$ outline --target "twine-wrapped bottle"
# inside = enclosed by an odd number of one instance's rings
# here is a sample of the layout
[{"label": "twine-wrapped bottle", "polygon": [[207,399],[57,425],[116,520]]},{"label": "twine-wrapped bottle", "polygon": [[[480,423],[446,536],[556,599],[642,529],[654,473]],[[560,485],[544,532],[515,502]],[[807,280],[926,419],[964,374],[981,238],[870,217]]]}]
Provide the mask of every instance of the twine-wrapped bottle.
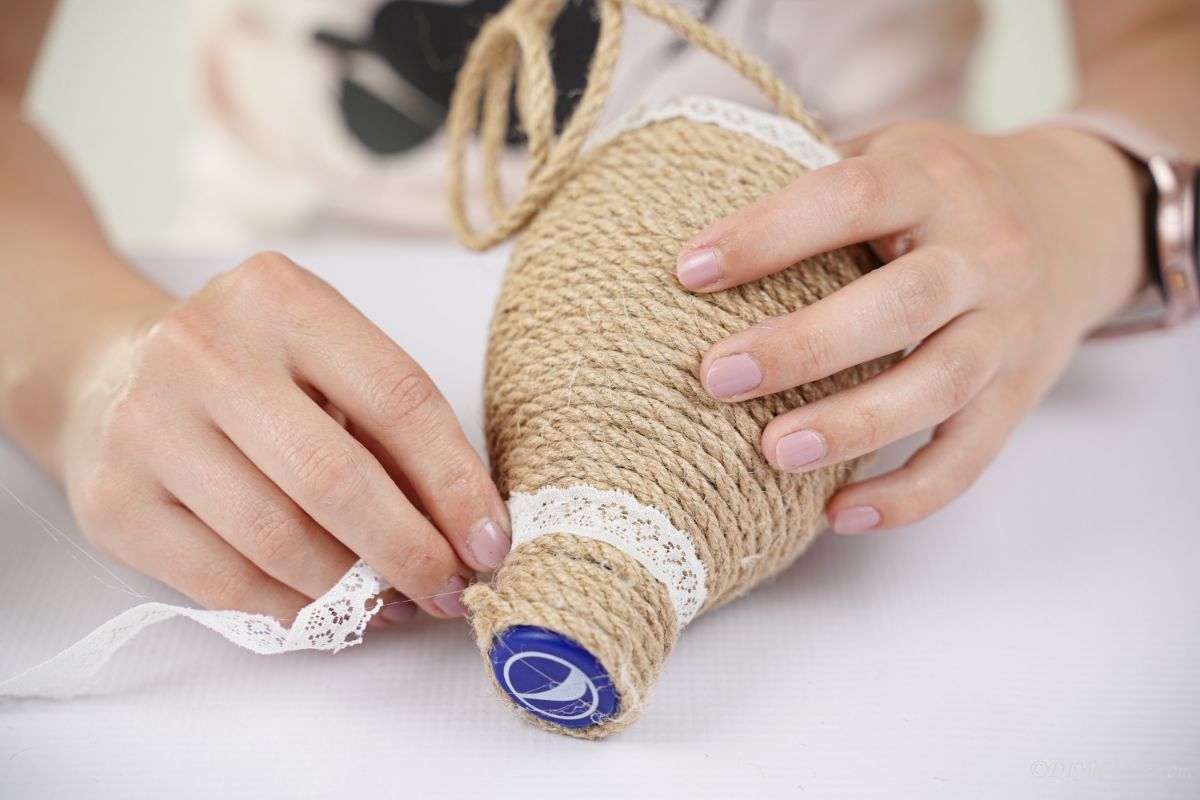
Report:
[{"label": "twine-wrapped bottle", "polygon": [[[452,203],[459,236],[467,245],[481,250],[520,232],[495,310],[487,361],[485,423],[494,474],[513,511],[514,546],[489,585],[476,585],[465,594],[475,633],[498,688],[529,721],[550,730],[593,739],[612,734],[635,720],[680,631],[695,614],[711,610],[779,572],[803,552],[824,525],[824,504],[858,467],[853,461],[794,476],[771,468],[760,451],[760,432],[770,418],[877,374],[889,360],[872,362],[795,389],[734,405],[713,400],[701,387],[697,370],[706,349],[723,337],[827,296],[875,265],[869,250],[859,246],[815,257],[745,286],[713,294],[691,294],[675,278],[676,255],[694,232],[836,158],[796,98],[763,65],[663,0],[599,0],[600,33],[584,94],[562,134],[555,138],[547,33],[564,0],[515,0],[485,24],[464,63],[451,109]],[[694,44],[721,56],[757,85],[783,114],[777,117],[716,100],[692,99],[634,111],[604,141],[579,154],[606,96],[620,40],[622,3],[658,18]],[[515,84],[517,107],[529,140],[529,176],[521,197],[506,208],[496,174]],[[486,193],[496,226],[483,234],[470,227],[464,212],[465,143],[478,131],[482,144]]]}]

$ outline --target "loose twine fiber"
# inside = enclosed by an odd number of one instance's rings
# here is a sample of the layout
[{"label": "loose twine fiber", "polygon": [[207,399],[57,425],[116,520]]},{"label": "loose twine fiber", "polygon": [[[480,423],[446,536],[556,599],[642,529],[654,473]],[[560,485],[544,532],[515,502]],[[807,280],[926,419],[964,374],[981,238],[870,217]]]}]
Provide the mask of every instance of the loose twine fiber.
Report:
[{"label": "loose twine fiber", "polygon": [[[772,469],[759,450],[762,426],[779,414],[875,375],[891,360],[881,359],[789,391],[734,405],[714,401],[701,387],[697,369],[708,346],[729,334],[823,298],[878,264],[866,248],[854,247],[815,257],[748,285],[709,295],[687,292],[674,277],[675,257],[691,235],[717,219],[785,186],[805,171],[792,158],[748,135],[685,119],[672,119],[622,134],[580,158],[580,148],[601,109],[619,49],[622,3],[661,20],[694,44],[722,57],[758,86],[782,113],[825,139],[793,94],[764,65],[663,0],[599,0],[600,33],[584,96],[559,138],[553,132],[554,83],[549,64],[549,29],[565,0],[514,0],[482,27],[459,76],[448,124],[452,158],[452,208],[458,236],[467,246],[484,250],[521,230],[492,320],[485,391],[486,431],[496,478],[503,494],[580,485],[623,491],[664,513],[676,528],[690,535],[708,573],[706,611],[725,603],[788,566],[823,528],[823,509],[833,492],[848,481],[859,464],[849,462],[794,476]],[[485,662],[495,636],[514,625],[540,626],[571,637],[596,656],[614,681],[621,703],[618,716],[583,728],[560,728],[517,709],[533,725],[578,737],[600,739],[634,722],[677,637],[676,615],[664,586],[631,557],[608,544],[572,535],[554,533],[515,547],[489,585],[475,585],[464,596]],[[520,198],[506,208],[496,169],[515,85],[517,108],[529,140],[529,177]],[[482,142],[484,186],[495,227],[481,233],[471,228],[464,211],[464,151],[476,131]]]}]

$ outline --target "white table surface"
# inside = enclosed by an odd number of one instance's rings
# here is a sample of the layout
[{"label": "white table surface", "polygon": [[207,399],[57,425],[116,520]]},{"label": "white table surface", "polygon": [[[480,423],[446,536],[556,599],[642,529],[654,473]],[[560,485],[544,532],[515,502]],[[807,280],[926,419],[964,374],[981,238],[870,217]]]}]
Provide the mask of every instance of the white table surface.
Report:
[{"label": "white table surface", "polygon": [[[479,797],[995,797],[1196,798],[1200,787],[1200,324],[1179,332],[1087,345],[974,489],[934,518],[901,532],[854,538],[826,536],[783,577],[689,627],[667,665],[643,718],[631,731],[597,744],[545,734],[520,722],[491,692],[465,623],[423,620],[404,631],[369,631],[364,645],[339,653],[257,657],[182,619],[150,629],[111,662],[91,695],[73,700],[0,702],[0,797],[267,797],[384,794],[398,798]],[[444,388],[477,446],[481,446],[481,377],[486,328],[504,257],[465,256],[452,247],[358,243],[292,247],[291,255],[332,282],[412,353]],[[42,530],[29,513],[0,491],[0,679],[40,662],[138,600],[112,587],[97,565]],[[0,482],[77,541],[81,541],[60,491],[9,444],[0,442]],[[148,258],[148,270],[173,291],[190,293],[234,258]],[[180,595],[129,570],[115,571],[154,599],[183,603]],[[914,444],[890,447],[883,462],[895,464]]]}]

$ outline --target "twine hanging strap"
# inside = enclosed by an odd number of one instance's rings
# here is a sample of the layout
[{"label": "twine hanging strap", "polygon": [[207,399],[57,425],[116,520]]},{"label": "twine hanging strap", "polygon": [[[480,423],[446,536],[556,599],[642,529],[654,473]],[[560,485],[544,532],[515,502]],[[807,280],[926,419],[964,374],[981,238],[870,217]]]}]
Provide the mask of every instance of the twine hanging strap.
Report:
[{"label": "twine hanging strap", "polygon": [[[621,5],[629,6],[667,25],[686,40],[726,61],[761,90],[782,115],[799,123],[822,142],[829,142],[793,92],[762,63],[708,27],[663,0],[598,0],[599,33],[582,98],[559,137],[554,135],[556,91],[550,57],[550,29],[567,0],[511,0],[503,10],[487,20],[470,48],[458,78],[447,121],[450,156],[450,200],[454,230],[463,245],[480,251],[503,241],[521,230],[563,182],[604,106],[619,52],[622,27]],[[499,163],[504,146],[514,85],[518,117],[528,140],[528,166],[525,186],[511,206],[504,203],[499,176]],[[492,228],[478,232],[468,221],[465,208],[465,153],[467,142],[478,131],[482,146],[483,188],[493,220]]]}]

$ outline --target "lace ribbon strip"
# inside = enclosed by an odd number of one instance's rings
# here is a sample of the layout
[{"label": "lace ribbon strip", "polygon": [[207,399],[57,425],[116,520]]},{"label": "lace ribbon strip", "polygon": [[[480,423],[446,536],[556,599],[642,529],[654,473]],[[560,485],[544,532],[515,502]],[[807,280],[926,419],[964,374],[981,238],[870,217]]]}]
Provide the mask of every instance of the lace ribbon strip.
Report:
[{"label": "lace ribbon strip", "polygon": [[590,147],[598,147],[622,134],[656,123],[679,118],[684,118],[698,123],[715,125],[724,129],[747,135],[781,151],[809,170],[814,170],[837,162],[840,158],[838,153],[818,140],[806,129],[798,123],[775,114],[758,110],[730,101],[705,96],[686,96],[668,99],[654,104],[643,104],[632,107],[596,133]]},{"label": "lace ribbon strip", "polygon": [[690,536],[676,529],[665,515],[655,508],[643,505],[631,495],[621,491],[596,489],[585,484],[564,488],[544,488],[532,494],[512,493],[508,503],[514,533],[513,547],[548,534],[570,534],[605,542],[632,557],[665,586],[676,612],[677,627],[682,630],[702,608],[707,595],[705,566],[696,553]]},{"label": "lace ribbon strip", "polygon": [[203,610],[155,602],[141,604],[125,611],[56,656],[0,684],[0,698],[69,697],[80,692],[116,652],[145,628],[176,617],[188,618],[212,630],[234,644],[262,655],[271,655],[300,650],[317,650],[335,652],[360,643],[367,624],[383,605],[378,595],[387,585],[371,567],[359,560],[332,589],[300,611],[289,629],[273,618],[244,612]]},{"label": "lace ribbon strip", "polygon": [[[117,651],[147,627],[179,616],[191,619],[241,647],[266,656],[305,649],[336,652],[361,642],[368,622],[383,604],[378,595],[388,586],[374,570],[360,560],[329,592],[302,609],[289,629],[271,617],[234,611],[211,611],[153,602],[130,608],[56,656],[0,684],[0,698],[69,697],[81,691]],[[705,567],[696,554],[690,536],[675,529],[664,514],[623,492],[577,486],[544,489],[532,494],[515,493],[509,501],[514,533],[513,547],[546,534],[565,533],[602,540],[634,558],[665,586],[675,609],[678,627],[682,629],[702,607],[707,596]],[[598,146],[623,133],[666,120],[684,118],[742,133],[780,150],[810,170],[837,162],[838,154],[814,138],[805,128],[791,120],[724,100],[692,96],[632,108],[597,134],[591,146]]]}]

